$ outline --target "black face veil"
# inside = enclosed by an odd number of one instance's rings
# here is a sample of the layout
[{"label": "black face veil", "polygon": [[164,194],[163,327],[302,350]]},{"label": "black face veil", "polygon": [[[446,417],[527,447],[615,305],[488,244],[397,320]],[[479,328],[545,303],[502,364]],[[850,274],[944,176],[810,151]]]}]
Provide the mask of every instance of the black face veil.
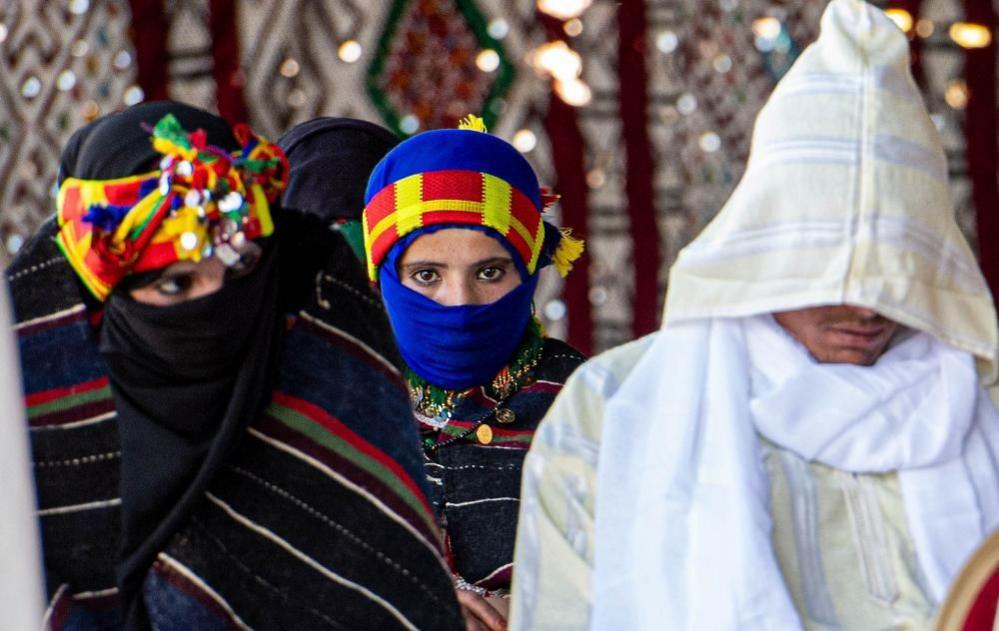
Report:
[{"label": "black face veil", "polygon": [[[216,293],[173,306],[157,307],[133,301],[123,283],[106,301],[98,346],[107,363],[117,411],[122,448],[121,476],[122,534],[117,577],[129,630],[149,626],[141,597],[142,582],[152,562],[202,498],[215,472],[269,397],[281,341],[277,244],[263,243],[265,254],[252,273],[226,284]],[[98,121],[74,146],[73,175],[85,179],[112,179],[154,170],[159,157],[150,144],[148,129],[169,112],[189,131],[204,129],[209,143],[231,152],[239,148],[227,124],[218,117],[181,103],[147,103]]]}]

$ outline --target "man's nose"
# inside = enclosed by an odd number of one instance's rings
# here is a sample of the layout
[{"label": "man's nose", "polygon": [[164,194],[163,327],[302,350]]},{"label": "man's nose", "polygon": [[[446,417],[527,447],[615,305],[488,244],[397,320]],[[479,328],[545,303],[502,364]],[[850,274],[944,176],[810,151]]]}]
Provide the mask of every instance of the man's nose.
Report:
[{"label": "man's nose", "polygon": [[880,314],[870,308],[853,305],[847,305],[848,310],[857,317],[863,320],[872,320],[880,317]]}]

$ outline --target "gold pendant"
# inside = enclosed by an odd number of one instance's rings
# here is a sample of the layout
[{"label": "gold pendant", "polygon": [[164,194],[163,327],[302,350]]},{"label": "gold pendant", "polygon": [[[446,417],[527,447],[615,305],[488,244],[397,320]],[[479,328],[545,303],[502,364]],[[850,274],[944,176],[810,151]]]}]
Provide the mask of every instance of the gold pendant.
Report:
[{"label": "gold pendant", "polygon": [[478,440],[481,444],[486,445],[490,444],[493,439],[493,432],[490,426],[485,424],[483,424],[478,426],[475,433]]},{"label": "gold pendant", "polygon": [[499,408],[496,413],[496,417],[498,422],[504,424],[508,424],[513,423],[516,419],[516,415],[511,409],[507,408]]}]

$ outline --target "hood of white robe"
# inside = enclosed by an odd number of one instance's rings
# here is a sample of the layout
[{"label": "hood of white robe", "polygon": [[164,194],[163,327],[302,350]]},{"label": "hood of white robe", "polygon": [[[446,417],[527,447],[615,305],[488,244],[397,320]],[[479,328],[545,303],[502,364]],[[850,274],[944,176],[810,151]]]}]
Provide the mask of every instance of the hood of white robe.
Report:
[{"label": "hood of white robe", "polygon": [[944,149],[911,74],[908,39],[882,12],[860,0],[833,0],[823,18],[820,38],[805,51],[778,85],[756,121],[749,162],[744,177],[720,213],[680,255],[671,272],[663,325],[691,319],[744,316],[828,304],[852,304],[869,308],[976,356],[983,380],[994,381],[997,362],[997,322],[992,297],[976,261],[955,220]]}]

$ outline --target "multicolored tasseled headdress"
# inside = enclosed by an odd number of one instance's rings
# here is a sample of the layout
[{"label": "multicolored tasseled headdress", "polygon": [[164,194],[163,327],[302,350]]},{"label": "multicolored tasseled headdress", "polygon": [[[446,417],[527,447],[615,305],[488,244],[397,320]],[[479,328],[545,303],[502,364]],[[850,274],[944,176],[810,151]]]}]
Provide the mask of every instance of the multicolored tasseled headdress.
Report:
[{"label": "multicolored tasseled headdress", "polygon": [[154,150],[163,156],[157,171],[112,180],[85,180],[68,177],[60,187],[57,201],[58,245],[88,289],[102,302],[127,274],[159,269],[182,260],[196,261],[214,255],[228,266],[240,258],[236,251],[243,240],[269,236],[274,231],[269,207],[285,188],[288,171],[287,160],[279,147],[256,135],[245,125],[237,125],[232,130],[242,149],[231,153],[208,143],[203,130],[187,132],[172,114],[166,115],[153,127],[151,139]]},{"label": "multicolored tasseled headdress", "polygon": [[375,167],[367,187],[363,224],[369,278],[378,283],[378,270],[392,246],[407,235],[426,227],[444,225],[465,225],[489,228],[506,240],[519,257],[529,275],[550,260],[564,277],[583,250],[583,241],[571,237],[568,231],[559,231],[542,220],[544,207],[558,198],[542,192],[530,163],[506,141],[487,133],[480,119],[470,115],[459,129],[430,131],[419,134],[398,145]]}]

